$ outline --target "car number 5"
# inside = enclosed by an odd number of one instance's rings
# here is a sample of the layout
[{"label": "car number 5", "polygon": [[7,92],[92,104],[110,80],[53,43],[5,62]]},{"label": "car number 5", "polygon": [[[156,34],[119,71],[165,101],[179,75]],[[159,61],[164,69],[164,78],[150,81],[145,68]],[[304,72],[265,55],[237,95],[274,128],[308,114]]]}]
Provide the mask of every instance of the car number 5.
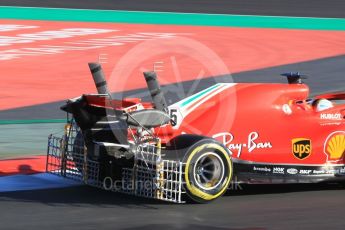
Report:
[{"label": "car number 5", "polygon": [[174,126],[176,126],[178,122],[177,111],[177,109],[171,109],[170,112],[171,125]]}]

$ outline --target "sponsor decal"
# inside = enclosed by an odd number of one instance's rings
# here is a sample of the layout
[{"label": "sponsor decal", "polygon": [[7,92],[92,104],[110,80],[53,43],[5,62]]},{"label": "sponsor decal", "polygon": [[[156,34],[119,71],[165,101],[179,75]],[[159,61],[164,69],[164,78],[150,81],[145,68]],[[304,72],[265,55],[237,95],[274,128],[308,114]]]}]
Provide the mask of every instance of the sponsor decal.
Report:
[{"label": "sponsor decal", "polygon": [[322,126],[338,126],[342,124],[341,122],[329,122],[323,123],[323,122],[319,124]]},{"label": "sponsor decal", "polygon": [[313,170],[313,174],[324,174],[327,172],[325,170],[321,169],[319,170]]},{"label": "sponsor decal", "polygon": [[302,160],[310,156],[312,149],[311,140],[304,138],[296,138],[292,140],[292,151],[294,156],[298,159]]},{"label": "sponsor decal", "polygon": [[339,171],[340,174],[345,174],[345,168],[343,167],[344,168],[340,168]]},{"label": "sponsor decal", "polygon": [[289,168],[288,170],[287,168],[287,173],[293,175],[294,175],[298,173],[298,170],[294,168]]},{"label": "sponsor decal", "polygon": [[324,114],[320,114],[320,119],[325,120],[342,120],[342,115],[339,113],[332,114],[328,113],[322,113]]},{"label": "sponsor decal", "polygon": [[273,169],[273,173],[276,174],[285,174],[285,168],[279,167],[274,167]]},{"label": "sponsor decal", "polygon": [[340,166],[328,166],[321,168],[312,170],[312,174],[318,174],[316,175],[325,174],[323,175],[329,174],[333,175],[338,174],[345,174],[345,168],[344,166],[338,167]]},{"label": "sponsor decal", "polygon": [[300,169],[299,172],[299,174],[308,175],[312,173],[312,170]]},{"label": "sponsor decal", "polygon": [[329,161],[336,161],[342,159],[344,155],[345,149],[345,131],[338,131],[329,135],[326,140],[324,146],[324,151],[327,156]]},{"label": "sponsor decal", "polygon": [[253,169],[254,171],[267,172],[271,172],[271,169],[267,167],[260,167],[254,166]]},{"label": "sponsor decal", "polygon": [[275,175],[278,177],[279,175],[283,176],[283,175],[288,177],[289,175],[294,176],[304,177],[321,176],[325,178],[328,177],[341,176],[345,176],[345,166],[336,164],[332,165],[321,166],[293,165],[288,166],[284,165],[260,165],[254,164],[256,165],[250,165],[249,168],[245,167],[240,169],[238,172],[247,172],[252,170],[255,173],[263,173]]},{"label": "sponsor decal", "polygon": [[335,174],[339,171],[336,169],[327,169],[326,172],[326,174]]},{"label": "sponsor decal", "polygon": [[245,143],[238,143],[234,142],[235,138],[233,134],[225,132],[226,133],[221,133],[213,135],[213,138],[220,140],[230,151],[232,155],[235,154],[239,157],[241,156],[243,149],[247,149],[248,153],[250,153],[258,149],[270,149],[273,147],[272,143],[268,141],[262,142],[258,141],[259,137],[259,133],[257,132],[252,132],[248,135],[247,142]]}]

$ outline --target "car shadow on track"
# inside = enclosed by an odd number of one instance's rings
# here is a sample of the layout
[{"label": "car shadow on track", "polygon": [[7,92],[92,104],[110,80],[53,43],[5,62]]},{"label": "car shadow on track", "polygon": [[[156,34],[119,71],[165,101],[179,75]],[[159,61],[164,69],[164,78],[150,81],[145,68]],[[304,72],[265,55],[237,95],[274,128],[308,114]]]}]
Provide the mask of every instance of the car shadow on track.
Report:
[{"label": "car shadow on track", "polygon": [[[104,207],[123,206],[121,207],[132,208],[157,209],[161,205],[171,205],[171,203],[150,199],[141,198],[119,193],[115,193],[86,186],[75,186],[66,188],[39,190],[8,192],[0,193],[0,201],[15,202],[28,202],[41,203],[53,206],[79,206],[92,205]],[[249,196],[256,195],[256,196],[272,194],[304,192],[319,191],[340,190],[345,189],[345,184],[333,183],[335,184],[293,184],[271,185],[241,185],[228,190],[225,195],[226,197],[237,196]]]},{"label": "car shadow on track", "polygon": [[87,186],[75,186],[66,188],[52,189],[36,190],[26,191],[6,192],[0,193],[0,201],[26,202],[30,202],[41,203],[54,206],[55,205],[62,206],[60,205],[78,206],[91,205],[108,207],[113,206],[125,206],[129,208],[138,208],[138,206],[145,208],[153,208],[145,205],[160,204],[164,204],[166,203],[161,201],[150,199],[146,199],[132,196],[124,194],[111,192]]},{"label": "car shadow on track", "polygon": [[232,185],[228,190],[225,195],[228,196],[241,196],[256,195],[273,194],[288,193],[305,192],[318,191],[341,190],[345,190],[345,183],[313,183],[315,184],[309,183],[311,184],[255,184],[257,185],[251,184],[244,184]]}]

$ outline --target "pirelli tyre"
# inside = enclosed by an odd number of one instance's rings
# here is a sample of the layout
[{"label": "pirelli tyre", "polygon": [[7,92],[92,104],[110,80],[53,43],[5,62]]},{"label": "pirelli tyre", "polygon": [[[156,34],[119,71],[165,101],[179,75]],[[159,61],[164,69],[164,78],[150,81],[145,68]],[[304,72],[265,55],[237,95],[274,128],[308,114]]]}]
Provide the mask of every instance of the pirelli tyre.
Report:
[{"label": "pirelli tyre", "polygon": [[229,152],[223,145],[212,139],[202,139],[189,148],[184,158],[185,167],[184,168],[184,173],[185,189],[188,196],[194,201],[198,203],[204,203],[212,201],[223,195],[226,191],[232,179],[233,169],[232,163]]}]

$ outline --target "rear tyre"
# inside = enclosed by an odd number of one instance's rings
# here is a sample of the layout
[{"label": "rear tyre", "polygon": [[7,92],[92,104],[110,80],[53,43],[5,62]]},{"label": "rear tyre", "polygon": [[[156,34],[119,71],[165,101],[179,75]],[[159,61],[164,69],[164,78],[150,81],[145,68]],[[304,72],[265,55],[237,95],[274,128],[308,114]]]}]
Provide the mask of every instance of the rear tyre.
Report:
[{"label": "rear tyre", "polygon": [[185,188],[187,195],[194,201],[198,203],[204,203],[212,201],[221,196],[225,193],[232,179],[233,169],[232,163],[229,152],[224,146],[212,139],[205,139],[197,142],[189,148],[185,156],[184,161],[186,165],[184,170]]}]

